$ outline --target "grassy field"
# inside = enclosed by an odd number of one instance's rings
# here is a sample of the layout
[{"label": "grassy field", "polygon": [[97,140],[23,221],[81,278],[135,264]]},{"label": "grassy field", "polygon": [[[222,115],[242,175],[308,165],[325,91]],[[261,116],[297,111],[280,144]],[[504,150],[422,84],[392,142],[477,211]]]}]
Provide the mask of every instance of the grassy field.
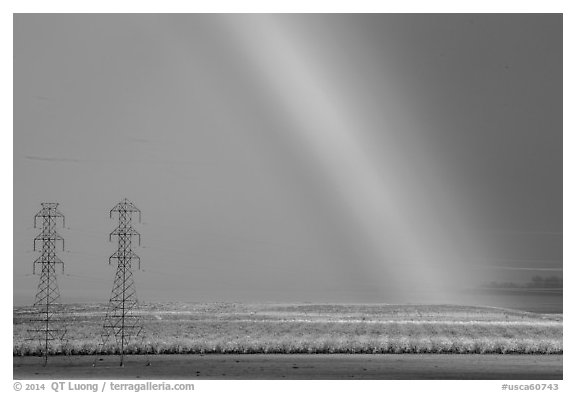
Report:
[{"label": "grassy field", "polygon": [[[144,340],[130,343],[126,353],[183,354],[233,353],[238,354],[267,353],[367,353],[372,354],[389,353],[528,354],[563,354],[562,314],[539,314],[501,309],[463,306],[389,305],[248,304],[206,304],[164,303],[141,305],[139,311],[145,331]],[[103,319],[106,313],[105,305],[72,304],[64,306],[62,316],[68,332],[64,342],[53,341],[52,354],[112,354],[118,352],[114,344],[100,348]],[[13,356],[36,355],[41,354],[42,346],[38,341],[29,340],[31,307],[15,307],[13,321]]]}]

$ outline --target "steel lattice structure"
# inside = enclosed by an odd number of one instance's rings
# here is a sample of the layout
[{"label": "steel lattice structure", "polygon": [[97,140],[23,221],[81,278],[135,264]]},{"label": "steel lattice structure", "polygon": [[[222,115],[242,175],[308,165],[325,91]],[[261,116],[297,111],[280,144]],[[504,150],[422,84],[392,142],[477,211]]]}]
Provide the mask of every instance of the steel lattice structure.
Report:
[{"label": "steel lattice structure", "polygon": [[50,343],[54,340],[62,340],[67,332],[58,317],[60,295],[56,275],[56,264],[61,266],[64,273],[64,264],[56,254],[56,243],[61,242],[64,251],[64,240],[56,231],[57,221],[61,219],[64,227],[64,216],[58,209],[58,203],[41,203],[42,208],[34,217],[34,225],[35,229],[39,220],[43,223],[41,232],[34,240],[34,252],[40,242],[41,255],[33,262],[33,274],[40,270],[40,278],[34,304],[34,316],[32,320],[34,328],[29,330],[33,340],[38,340],[44,344],[44,365],[46,365],[48,356]]},{"label": "steel lattice structure", "polygon": [[118,227],[110,233],[110,242],[114,236],[118,241],[118,249],[109,259],[109,265],[113,260],[117,260],[117,268],[108,308],[103,328],[102,341],[103,347],[113,335],[120,350],[120,366],[124,365],[124,349],[136,336],[142,338],[143,328],[140,322],[140,317],[134,312],[138,304],[132,268],[133,262],[137,262],[140,269],[140,259],[132,250],[132,239],[137,236],[140,245],[140,235],[132,226],[132,217],[136,212],[141,221],[141,211],[126,198],[115,206],[110,212],[110,219],[114,213],[118,214]]}]

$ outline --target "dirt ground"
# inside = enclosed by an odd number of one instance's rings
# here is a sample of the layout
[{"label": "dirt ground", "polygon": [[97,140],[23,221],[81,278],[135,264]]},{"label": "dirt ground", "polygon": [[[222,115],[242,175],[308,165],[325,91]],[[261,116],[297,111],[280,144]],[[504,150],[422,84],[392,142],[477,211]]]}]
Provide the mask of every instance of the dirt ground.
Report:
[{"label": "dirt ground", "polygon": [[312,355],[174,355],[126,356],[124,367],[119,367],[120,356],[107,356],[99,357],[89,356],[49,357],[47,366],[43,368],[43,359],[38,357],[13,357],[13,373],[14,379],[210,379],[232,380],[237,379],[371,379],[375,380],[394,379],[408,380],[417,379],[455,379],[558,380],[563,379],[562,355],[419,355],[415,354],[385,355],[344,355],[340,354]]}]

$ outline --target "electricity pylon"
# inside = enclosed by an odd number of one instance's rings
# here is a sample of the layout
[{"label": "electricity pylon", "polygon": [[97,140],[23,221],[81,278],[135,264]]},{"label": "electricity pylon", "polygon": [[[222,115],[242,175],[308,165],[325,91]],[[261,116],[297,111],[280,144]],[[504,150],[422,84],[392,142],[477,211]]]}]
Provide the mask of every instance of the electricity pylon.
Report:
[{"label": "electricity pylon", "polygon": [[103,328],[102,341],[103,347],[113,335],[119,348],[121,358],[119,366],[124,366],[124,355],[125,347],[136,337],[142,337],[143,328],[140,323],[140,316],[134,313],[138,304],[132,268],[132,263],[137,262],[140,269],[140,259],[132,250],[132,238],[137,236],[140,245],[140,235],[132,226],[132,214],[137,213],[141,221],[141,212],[130,200],[124,199],[115,206],[110,212],[110,219],[114,213],[118,214],[118,227],[110,233],[110,242],[114,236],[118,239],[118,249],[109,259],[109,265],[113,260],[117,260],[117,268],[110,300]]},{"label": "electricity pylon", "polygon": [[54,340],[63,340],[66,330],[63,326],[59,326],[59,321],[57,315],[60,297],[56,276],[56,264],[61,265],[64,273],[64,264],[56,254],[56,243],[62,242],[62,250],[64,250],[64,240],[56,231],[57,220],[61,219],[64,227],[64,216],[58,209],[58,203],[41,203],[42,208],[34,217],[34,228],[40,219],[42,223],[42,231],[34,240],[34,251],[38,250],[36,245],[41,242],[40,255],[33,263],[33,274],[36,274],[38,264],[40,269],[40,278],[34,304],[34,316],[32,320],[34,328],[29,330],[33,337],[43,343],[44,349],[44,367],[47,363],[50,342]]}]

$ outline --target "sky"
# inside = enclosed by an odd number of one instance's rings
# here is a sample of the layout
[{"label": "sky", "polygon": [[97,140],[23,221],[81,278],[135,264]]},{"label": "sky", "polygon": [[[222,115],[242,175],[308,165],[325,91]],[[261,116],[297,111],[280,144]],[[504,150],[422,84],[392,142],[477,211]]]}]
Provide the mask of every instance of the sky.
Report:
[{"label": "sky", "polygon": [[492,281],[524,284],[536,276],[562,276],[562,16],[558,14],[409,14],[174,14],[15,14],[14,19],[14,129],[13,134],[14,304],[32,304],[39,276],[32,276],[33,240],[39,230],[33,227],[33,217],[42,202],[58,202],[67,224],[59,232],[66,240],[66,250],[58,255],[65,263],[65,274],[58,277],[63,302],[106,301],[112,288],[114,266],[107,263],[116,246],[107,236],[118,223],[108,213],[122,198],[129,198],[142,212],[142,222],[133,224],[142,236],[142,245],[134,249],[143,262],[135,277],[139,299],[150,301],[458,302],[463,291]]}]

